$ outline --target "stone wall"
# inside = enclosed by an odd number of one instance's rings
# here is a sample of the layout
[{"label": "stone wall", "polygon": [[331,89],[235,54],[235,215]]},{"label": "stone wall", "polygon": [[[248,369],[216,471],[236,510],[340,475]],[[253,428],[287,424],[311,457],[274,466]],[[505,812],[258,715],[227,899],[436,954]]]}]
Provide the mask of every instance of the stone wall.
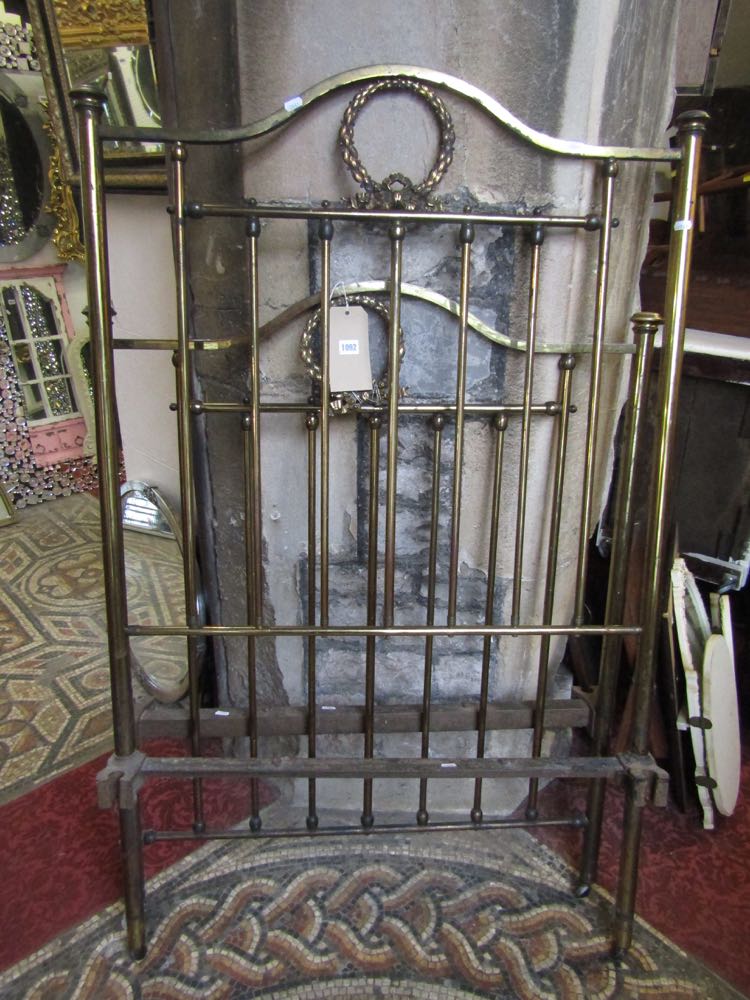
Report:
[{"label": "stone wall", "polygon": [[[335,72],[379,62],[406,63],[447,71],[487,91],[528,124],[549,134],[601,143],[662,144],[671,100],[671,66],[676,12],[671,5],[632,0],[609,3],[525,0],[498,5],[490,2],[328,3],[261,2],[240,6],[224,41],[237,63],[236,112],[240,121],[258,120],[298,93]],[[439,191],[450,203],[588,212],[599,203],[596,170],[536,153],[498,130],[479,111],[448,95],[457,135],[455,159]],[[266,418],[263,448],[265,601],[269,622],[305,621],[307,566],[305,472],[306,441],[300,416]],[[242,194],[263,201],[338,200],[356,191],[335,148],[338,123],[348,98],[343,95],[318,106],[296,125],[244,151]],[[349,417],[332,420],[331,623],[362,622],[364,612],[367,434]],[[400,431],[399,494],[404,509],[397,540],[397,621],[424,621],[431,434],[422,421],[406,419]],[[561,232],[549,233],[543,249],[538,338],[553,343],[579,342],[591,336],[596,236]],[[216,554],[216,599],[227,621],[242,620],[245,582],[237,564],[242,526],[239,464],[228,457],[240,434],[237,420],[219,419],[205,439],[212,521],[205,526]],[[428,112],[408,95],[388,95],[366,108],[357,125],[357,148],[376,180],[398,170],[418,181],[434,157],[437,130]],[[471,309],[492,327],[519,339],[525,338],[529,252],[522,237],[510,231],[479,232],[473,251]],[[481,620],[486,574],[491,435],[485,424],[468,425],[460,555],[459,621]],[[261,323],[319,287],[318,235],[302,223],[268,223],[261,234]],[[404,301],[406,348],[402,380],[414,398],[449,397],[454,391],[456,320],[422,302]],[[636,223],[650,200],[649,168],[625,166],[618,185],[616,214],[624,220],[613,236],[613,270],[607,328],[608,340],[625,338],[646,231]],[[553,421],[540,417],[531,438],[538,460],[531,465],[523,588],[523,619],[539,616],[543,594]],[[456,233],[410,230],[404,248],[404,279],[458,299]],[[468,371],[469,398],[519,401],[522,396],[524,358],[472,333]],[[237,228],[219,235],[206,227],[193,260],[196,322],[206,308],[202,297],[216,281],[236,299],[243,285]],[[380,280],[388,275],[388,235],[358,232],[339,223],[333,243],[332,281]],[[297,351],[302,319],[264,344],[261,361],[264,395],[305,398],[311,389]],[[520,422],[512,420],[507,434],[504,514],[501,522],[496,601],[498,621],[509,619]],[[420,700],[423,643],[399,639],[378,649],[378,691],[391,700]],[[328,700],[363,700],[363,642],[354,639],[320,651],[320,694]],[[493,695],[526,698],[533,693],[538,644],[511,639],[494,645]],[[435,697],[476,697],[479,670],[476,643],[436,644]],[[269,698],[305,698],[304,641],[290,637],[268,652]],[[569,475],[555,619],[571,618],[581,476]],[[612,433],[620,406],[624,367],[619,362],[606,365],[595,505],[597,513],[606,489]],[[244,387],[236,359],[204,359],[198,387],[209,399],[240,394]],[[570,468],[582,469],[588,372],[585,360],[576,370],[574,397],[581,411],[571,425]],[[446,430],[439,571],[446,580],[452,439]],[[243,701],[243,649],[227,647],[222,691],[231,702]],[[540,358],[535,373],[535,401],[556,398],[557,358]],[[376,804],[412,806],[413,793],[391,787],[376,792]],[[464,808],[466,794],[443,783],[431,805]],[[529,746],[525,736],[493,742],[493,751],[523,753]],[[503,789],[488,806],[511,807],[523,793],[520,786]],[[404,738],[382,746],[389,753],[418,753],[416,739]],[[331,802],[350,802],[351,788],[326,785]],[[435,752],[455,752],[456,736],[433,741]],[[439,589],[437,621],[444,620],[444,591]],[[382,345],[383,331],[373,322],[370,336]],[[553,664],[561,656],[561,643],[553,643]],[[210,185],[210,171],[197,182]]]}]

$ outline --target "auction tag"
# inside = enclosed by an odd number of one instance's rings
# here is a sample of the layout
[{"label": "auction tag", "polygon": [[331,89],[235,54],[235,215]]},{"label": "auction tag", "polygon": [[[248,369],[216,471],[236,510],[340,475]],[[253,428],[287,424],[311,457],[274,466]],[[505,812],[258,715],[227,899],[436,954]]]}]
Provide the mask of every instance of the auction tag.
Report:
[{"label": "auction tag", "polygon": [[334,306],[330,310],[330,392],[363,391],[372,389],[372,376],[369,350],[368,319],[366,310],[360,306]]}]

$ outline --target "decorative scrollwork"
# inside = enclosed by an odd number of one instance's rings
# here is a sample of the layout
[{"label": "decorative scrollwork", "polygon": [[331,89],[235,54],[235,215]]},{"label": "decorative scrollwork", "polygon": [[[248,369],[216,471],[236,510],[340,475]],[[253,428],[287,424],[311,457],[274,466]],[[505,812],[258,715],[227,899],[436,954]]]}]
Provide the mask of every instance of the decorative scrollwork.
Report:
[{"label": "decorative scrollwork", "polygon": [[44,127],[50,138],[50,153],[48,174],[50,189],[47,209],[54,216],[56,221],[52,236],[52,240],[56,248],[58,256],[65,261],[85,261],[85,251],[80,238],[78,213],[70,186],[64,181],[59,144],[55,132],[50,123],[46,122]]},{"label": "decorative scrollwork", "polygon": [[[455,134],[451,117],[444,103],[432,88],[417,80],[399,76],[375,81],[357,92],[345,111],[339,131],[339,144],[345,164],[363,191],[351,200],[355,207],[370,209],[436,210],[440,207],[439,200],[428,196],[442,179],[452,160],[455,141]],[[433,113],[440,129],[438,155],[427,176],[417,185],[403,174],[393,173],[379,183],[374,181],[364,166],[354,143],[354,125],[364,106],[378,93],[405,89],[425,101]]]},{"label": "decorative scrollwork", "polygon": [[53,0],[60,38],[65,47],[83,47],[92,46],[105,47],[130,44],[140,45],[149,44],[148,28],[144,0]]},{"label": "decorative scrollwork", "polygon": [[[388,396],[388,371],[387,366],[378,379],[374,379],[372,390],[359,393],[350,392],[336,393],[331,396],[331,411],[340,415],[360,409],[363,402],[386,403]],[[319,307],[311,315],[305,327],[300,340],[300,355],[305,365],[308,375],[318,383],[323,379],[321,369],[313,354],[313,333],[319,325],[321,312]],[[376,312],[388,325],[390,318],[389,309],[384,303],[367,295],[356,294],[347,296],[336,296],[332,298],[332,305],[358,305]],[[403,358],[405,351],[403,329],[399,328],[399,359]]]}]

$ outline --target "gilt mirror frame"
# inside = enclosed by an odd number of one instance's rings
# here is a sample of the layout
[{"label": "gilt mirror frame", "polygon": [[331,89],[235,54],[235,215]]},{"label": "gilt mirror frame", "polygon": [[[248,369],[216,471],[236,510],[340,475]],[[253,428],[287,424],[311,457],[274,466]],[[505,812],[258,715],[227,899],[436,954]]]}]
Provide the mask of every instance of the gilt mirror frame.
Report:
[{"label": "gilt mirror frame", "polygon": [[[61,180],[64,186],[77,187],[80,182],[80,165],[75,118],[69,94],[71,88],[65,54],[66,50],[149,44],[148,27],[143,0],[94,0],[85,4],[75,0],[27,0],[36,49],[47,92],[50,124],[58,148]],[[163,152],[145,152],[106,151],[105,156],[105,185],[112,190],[166,191],[166,175]]]},{"label": "gilt mirror frame", "polygon": [[0,527],[14,523],[17,515],[9,493],[7,491],[4,485],[0,482]]}]

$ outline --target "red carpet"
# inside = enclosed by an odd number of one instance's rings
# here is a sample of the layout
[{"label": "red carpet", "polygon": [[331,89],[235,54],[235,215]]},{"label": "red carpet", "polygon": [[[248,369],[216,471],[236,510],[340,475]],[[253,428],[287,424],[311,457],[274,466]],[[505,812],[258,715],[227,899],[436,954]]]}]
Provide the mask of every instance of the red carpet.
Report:
[{"label": "red carpet", "polygon": [[[637,913],[693,957],[697,958],[750,997],[750,961],[748,957],[748,928],[750,924],[750,746],[744,745],[740,797],[733,817],[718,817],[715,831],[704,831],[695,813],[681,814],[673,805],[665,809],[647,808],[644,812],[643,846],[640,861]],[[610,891],[614,891],[619,860],[620,828],[624,796],[620,789],[610,789],[607,800],[598,882]],[[575,865],[579,862],[581,837],[571,831],[552,828],[534,831],[536,836]],[[560,781],[544,790],[540,807],[554,803],[559,811],[566,802],[570,808],[582,808],[586,800],[580,785]]]},{"label": "red carpet", "polygon": [[[0,900],[0,968],[6,968],[121,897],[117,812],[101,812],[96,805],[95,776],[105,761],[104,756],[48,783],[0,808],[0,871],[4,872]],[[691,955],[699,959],[750,996],[750,964],[747,960],[747,930],[750,918],[750,750],[744,750],[742,789],[735,816],[720,820],[716,832],[704,832],[694,815],[683,815],[674,808],[645,810],[637,912]],[[186,783],[161,778],[147,783],[142,793],[144,827],[189,828],[191,820]],[[205,781],[206,815],[211,826],[234,824],[248,815],[249,786],[242,782],[214,779]],[[610,892],[615,886],[623,793],[613,788],[608,797],[599,880]],[[153,875],[188,854],[199,842],[163,842],[146,847],[146,875]],[[582,787],[559,781],[543,791],[540,804],[581,808],[584,801]],[[579,856],[580,834],[549,828],[540,838],[576,865]],[[148,745],[152,754],[165,755],[183,750],[177,745],[160,741]],[[262,805],[271,801],[272,792],[261,784]]]},{"label": "red carpet", "polygon": [[[117,812],[99,810],[96,799],[95,776],[107,760],[104,756],[63,775],[0,808],[0,870],[3,874],[0,896],[0,969],[6,968],[39,948],[51,939],[119,899],[122,895]],[[190,797],[187,783],[164,778],[147,782],[141,794],[144,827],[191,828]],[[205,808],[208,826],[229,826],[249,815],[249,784],[225,779],[211,779],[204,782]],[[154,875],[194,850],[201,841],[162,842],[146,847],[146,876]],[[183,751],[183,747],[163,740],[148,744],[150,754],[164,756]],[[267,805],[274,797],[272,790],[260,784],[261,806]]]}]

